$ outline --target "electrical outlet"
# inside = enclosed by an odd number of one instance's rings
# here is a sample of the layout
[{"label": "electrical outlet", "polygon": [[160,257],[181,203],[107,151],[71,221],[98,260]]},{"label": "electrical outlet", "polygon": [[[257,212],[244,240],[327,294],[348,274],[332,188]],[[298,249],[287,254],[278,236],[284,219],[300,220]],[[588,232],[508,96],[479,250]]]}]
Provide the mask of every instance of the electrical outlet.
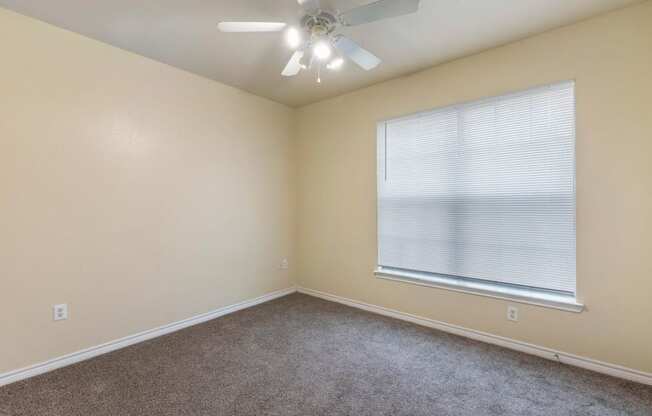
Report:
[{"label": "electrical outlet", "polygon": [[54,321],[65,320],[69,319],[68,318],[68,305],[66,304],[59,304],[53,306],[53,317]]},{"label": "electrical outlet", "polygon": [[284,269],[284,270],[289,268],[289,263],[287,258],[283,258],[280,264],[280,269]]},{"label": "electrical outlet", "polygon": [[511,321],[518,321],[518,311],[517,307],[513,306],[508,306],[507,311],[507,319]]}]

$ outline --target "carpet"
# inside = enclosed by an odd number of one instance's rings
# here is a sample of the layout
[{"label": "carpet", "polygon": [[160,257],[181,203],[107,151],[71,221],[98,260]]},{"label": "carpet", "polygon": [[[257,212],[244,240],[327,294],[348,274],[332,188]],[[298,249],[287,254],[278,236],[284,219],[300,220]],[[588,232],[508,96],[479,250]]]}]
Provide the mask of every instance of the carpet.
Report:
[{"label": "carpet", "polygon": [[154,415],[158,416],[281,415],[435,415],[441,416],[533,415],[652,415],[652,387],[625,381],[355,309],[301,294],[288,296],[30,379],[0,388],[0,412],[10,416],[123,416]]}]

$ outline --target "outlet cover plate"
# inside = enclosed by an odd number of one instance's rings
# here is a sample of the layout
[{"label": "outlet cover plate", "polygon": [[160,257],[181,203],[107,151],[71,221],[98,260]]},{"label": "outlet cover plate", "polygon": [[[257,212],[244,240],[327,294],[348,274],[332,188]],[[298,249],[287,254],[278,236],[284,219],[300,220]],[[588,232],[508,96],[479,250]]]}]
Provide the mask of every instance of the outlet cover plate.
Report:
[{"label": "outlet cover plate", "polygon": [[65,320],[69,319],[68,318],[68,305],[66,304],[59,304],[53,306],[53,317],[54,321]]},{"label": "outlet cover plate", "polygon": [[283,258],[280,264],[280,269],[285,270],[287,270],[289,267],[289,263],[287,258]]},{"label": "outlet cover plate", "polygon": [[508,306],[507,311],[507,319],[514,322],[518,321],[518,311],[517,307],[513,306]]}]

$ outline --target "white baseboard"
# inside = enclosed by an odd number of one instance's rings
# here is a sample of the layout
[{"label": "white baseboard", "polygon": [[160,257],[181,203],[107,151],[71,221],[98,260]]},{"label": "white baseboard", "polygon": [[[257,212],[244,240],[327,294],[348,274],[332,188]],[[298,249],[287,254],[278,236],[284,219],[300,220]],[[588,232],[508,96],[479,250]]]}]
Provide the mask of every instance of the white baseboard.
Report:
[{"label": "white baseboard", "polygon": [[533,355],[612,376],[652,386],[652,373],[648,373],[575,355],[520,341],[462,327],[402,312],[395,310],[350,299],[298,286],[298,292],[386,316],[394,318],[465,337]]},{"label": "white baseboard", "polygon": [[446,323],[338,296],[302,287],[292,287],[217,309],[213,311],[126,337],[20,369],[0,374],[0,386],[26,379],[73,364],[135,344],[204,322],[290,294],[297,291],[309,295],[375,313],[443,331],[537,356],[643,384],[652,385],[652,374],[559,351]]},{"label": "white baseboard", "polygon": [[295,286],[285,289],[273,292],[251,299],[227,306],[196,316],[152,329],[82,350],[23,368],[0,374],[0,386],[5,385],[32,377],[92,358],[113,351],[195,325],[244,309],[284,296],[296,292]]}]

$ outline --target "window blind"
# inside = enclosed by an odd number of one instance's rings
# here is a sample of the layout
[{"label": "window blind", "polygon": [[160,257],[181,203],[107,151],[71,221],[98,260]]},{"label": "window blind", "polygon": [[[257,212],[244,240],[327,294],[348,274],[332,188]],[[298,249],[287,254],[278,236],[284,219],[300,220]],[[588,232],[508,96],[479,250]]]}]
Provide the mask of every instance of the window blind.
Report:
[{"label": "window blind", "polygon": [[473,279],[575,294],[576,261],[575,202],[575,111],[574,82],[565,82],[520,92],[434,110],[380,123],[378,127],[378,219],[379,267],[429,273],[462,279]]}]

